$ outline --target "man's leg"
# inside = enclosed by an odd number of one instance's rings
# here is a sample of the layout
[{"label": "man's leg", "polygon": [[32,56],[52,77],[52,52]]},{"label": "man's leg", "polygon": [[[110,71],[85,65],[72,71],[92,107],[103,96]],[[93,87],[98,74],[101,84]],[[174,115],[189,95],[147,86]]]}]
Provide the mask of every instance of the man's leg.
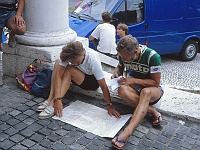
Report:
[{"label": "man's leg", "polygon": [[[119,92],[120,92],[119,95],[121,98],[126,98],[126,102],[133,107],[137,107],[136,108],[128,125],[124,130],[118,137],[119,140],[125,140],[125,142],[145,116],[148,110],[153,115],[160,115],[153,107],[149,106],[149,102],[152,101],[156,101],[160,96],[160,90],[157,88],[151,87],[153,88],[145,88],[141,91],[140,96],[140,98],[138,95],[139,100],[137,100],[137,96],[128,86],[127,88],[132,91],[130,92],[129,90],[128,94],[130,95],[124,95],[125,90],[120,89]],[[113,143],[119,147],[123,147],[125,143],[117,142],[115,137],[112,141]],[[136,98],[136,100],[132,98],[132,97]],[[121,92],[123,91],[124,91],[122,95]],[[127,91],[126,92],[125,94],[127,94]],[[125,87],[124,89],[126,89]]]},{"label": "man's leg", "polygon": [[6,26],[10,31],[9,37],[8,44],[10,47],[14,47],[16,44],[15,34],[19,35],[23,35],[26,31],[26,25],[27,24],[23,23],[19,25],[18,24],[13,22],[14,18],[14,16],[13,16],[6,22]]}]

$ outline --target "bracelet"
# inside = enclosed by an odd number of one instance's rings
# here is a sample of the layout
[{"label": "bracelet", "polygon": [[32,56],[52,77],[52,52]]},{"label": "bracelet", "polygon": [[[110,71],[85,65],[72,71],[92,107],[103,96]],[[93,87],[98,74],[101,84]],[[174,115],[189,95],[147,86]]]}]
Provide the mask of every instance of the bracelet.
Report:
[{"label": "bracelet", "polygon": [[64,97],[59,97],[54,99],[55,101],[58,100],[62,100],[63,98]]},{"label": "bracelet", "polygon": [[112,106],[112,103],[108,103],[108,104],[105,105],[107,106]]}]

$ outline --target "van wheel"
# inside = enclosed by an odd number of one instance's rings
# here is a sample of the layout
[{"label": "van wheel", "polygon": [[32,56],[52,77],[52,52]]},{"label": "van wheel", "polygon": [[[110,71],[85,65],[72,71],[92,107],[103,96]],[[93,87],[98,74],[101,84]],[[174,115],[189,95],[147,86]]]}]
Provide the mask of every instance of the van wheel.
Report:
[{"label": "van wheel", "polygon": [[198,51],[198,43],[194,40],[189,40],[191,41],[187,41],[184,45],[180,53],[180,57],[182,61],[189,61],[193,60],[196,56]]}]

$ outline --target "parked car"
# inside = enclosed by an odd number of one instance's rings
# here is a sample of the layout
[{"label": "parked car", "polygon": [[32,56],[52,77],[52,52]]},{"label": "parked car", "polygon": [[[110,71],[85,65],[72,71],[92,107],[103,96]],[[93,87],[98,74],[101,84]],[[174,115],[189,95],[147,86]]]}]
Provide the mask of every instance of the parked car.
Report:
[{"label": "parked car", "polygon": [[[194,59],[198,52],[200,48],[200,0],[179,0],[173,1],[159,0],[83,0],[79,7],[73,11],[69,15],[69,24],[70,28],[77,32],[77,35],[83,37],[88,37],[91,33],[101,21],[101,12],[107,11],[111,13],[113,18],[111,23],[116,26],[120,23],[126,23],[129,28],[129,34],[130,34],[137,38],[140,44],[144,44],[157,51],[160,55],[167,54],[178,53],[181,60],[186,61],[190,61]],[[93,48],[92,42],[90,42],[90,47]],[[120,39],[117,35],[116,42]]]}]

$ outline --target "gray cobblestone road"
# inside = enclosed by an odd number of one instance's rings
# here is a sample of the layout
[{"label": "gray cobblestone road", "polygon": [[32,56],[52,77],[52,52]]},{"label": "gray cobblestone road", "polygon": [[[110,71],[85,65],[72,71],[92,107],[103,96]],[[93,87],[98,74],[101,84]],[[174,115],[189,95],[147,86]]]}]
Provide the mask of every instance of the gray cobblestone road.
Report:
[{"label": "gray cobblestone road", "polygon": [[[38,105],[43,99],[35,97],[21,90],[16,87],[16,82],[14,78],[5,77],[4,81],[4,85],[0,87],[0,149],[71,149],[75,150],[79,149],[88,150],[100,150],[113,149],[111,143],[111,139],[100,137],[75,127],[57,120],[51,118],[42,120],[38,118],[38,113],[34,112]],[[200,150],[200,126],[196,123],[186,120],[180,120],[171,116],[163,115],[163,124],[159,127],[153,127],[151,124],[151,116],[148,114],[130,137],[125,147],[128,150],[138,149],[142,150],[151,149],[163,149],[170,150],[172,149],[181,150],[187,149]],[[95,105],[99,107],[106,108],[104,101],[75,93],[69,92],[65,97],[63,102],[66,107],[70,101],[78,100]],[[118,103],[114,103],[114,107],[122,114],[132,113],[133,109]],[[186,123],[182,124],[183,121]]]}]

